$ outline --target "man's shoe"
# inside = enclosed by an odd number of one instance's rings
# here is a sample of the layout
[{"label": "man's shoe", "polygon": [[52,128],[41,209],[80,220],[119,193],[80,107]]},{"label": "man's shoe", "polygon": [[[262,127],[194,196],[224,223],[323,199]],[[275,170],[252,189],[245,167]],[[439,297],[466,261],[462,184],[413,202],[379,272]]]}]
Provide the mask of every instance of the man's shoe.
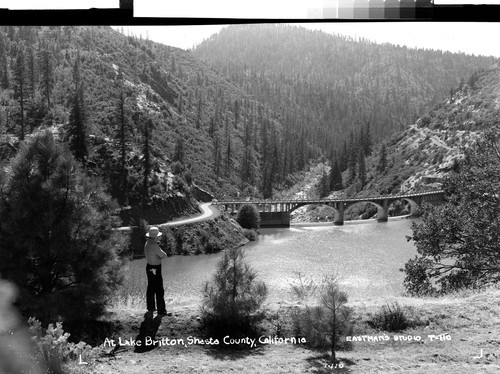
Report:
[{"label": "man's shoe", "polygon": [[160,311],[162,312],[158,312],[158,316],[170,316],[173,314],[170,312],[167,313],[167,311]]}]

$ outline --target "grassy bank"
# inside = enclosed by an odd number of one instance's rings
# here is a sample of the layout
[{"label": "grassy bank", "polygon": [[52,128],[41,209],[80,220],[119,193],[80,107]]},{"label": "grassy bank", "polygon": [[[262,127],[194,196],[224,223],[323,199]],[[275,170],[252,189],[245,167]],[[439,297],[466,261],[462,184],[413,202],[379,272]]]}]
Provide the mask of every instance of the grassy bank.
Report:
[{"label": "grassy bank", "polygon": [[[259,344],[253,348],[232,349],[221,342],[219,346],[195,344],[164,345],[145,353],[135,353],[132,347],[120,347],[111,358],[101,360],[91,368],[96,373],[136,373],[146,371],[152,373],[232,373],[239,370],[248,373],[327,373],[338,372],[361,373],[497,373],[500,366],[500,310],[500,289],[491,289],[486,291],[462,293],[442,298],[415,298],[397,297],[390,299],[355,300],[348,304],[354,308],[354,330],[352,334],[352,349],[338,352],[342,368],[333,368],[324,353],[313,351],[303,344]],[[188,337],[204,337],[200,322],[198,305],[188,300],[170,300],[168,304],[173,315],[162,320],[155,338],[183,339],[186,344]],[[286,304],[268,304],[266,322],[261,325],[262,336],[276,336],[277,322],[281,324],[283,337],[293,337],[293,329],[288,316],[291,311],[302,305],[290,302]],[[388,302],[399,302],[413,326],[397,332],[389,332],[371,327],[374,318]],[[115,337],[126,339],[137,336],[144,312],[140,305],[130,307],[115,305],[109,318],[121,322],[121,330],[116,332]],[[376,336],[388,336],[387,340],[367,341]]]}]

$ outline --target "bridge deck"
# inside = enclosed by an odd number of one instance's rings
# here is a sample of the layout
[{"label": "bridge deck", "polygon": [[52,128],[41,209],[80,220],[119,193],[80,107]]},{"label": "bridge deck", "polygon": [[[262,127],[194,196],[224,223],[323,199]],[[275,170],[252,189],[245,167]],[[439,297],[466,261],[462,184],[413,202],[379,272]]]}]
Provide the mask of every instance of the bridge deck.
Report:
[{"label": "bridge deck", "polygon": [[412,198],[425,196],[432,195],[436,195],[444,193],[441,189],[436,191],[432,191],[419,193],[398,195],[391,195],[377,196],[349,199],[298,199],[276,200],[252,200],[248,201],[244,200],[217,200],[211,203],[215,205],[232,204],[240,204],[244,203],[259,204],[282,204],[305,203],[314,203],[321,204],[319,203],[348,202],[361,202],[391,199]]}]

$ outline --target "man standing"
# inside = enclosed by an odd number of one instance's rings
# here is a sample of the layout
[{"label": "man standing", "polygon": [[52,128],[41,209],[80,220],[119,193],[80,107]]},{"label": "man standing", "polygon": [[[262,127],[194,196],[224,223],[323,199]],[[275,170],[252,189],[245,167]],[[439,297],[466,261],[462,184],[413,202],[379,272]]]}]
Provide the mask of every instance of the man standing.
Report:
[{"label": "man standing", "polygon": [[144,251],[147,263],[146,268],[148,282],[146,298],[147,296],[147,310],[152,313],[155,309],[155,296],[156,298],[156,305],[158,309],[158,316],[167,316],[164,298],[164,292],[161,265],[162,258],[166,257],[166,253],[161,249],[157,243],[158,239],[162,234],[157,227],[151,227],[149,231],[146,235],[147,239],[144,249]]}]

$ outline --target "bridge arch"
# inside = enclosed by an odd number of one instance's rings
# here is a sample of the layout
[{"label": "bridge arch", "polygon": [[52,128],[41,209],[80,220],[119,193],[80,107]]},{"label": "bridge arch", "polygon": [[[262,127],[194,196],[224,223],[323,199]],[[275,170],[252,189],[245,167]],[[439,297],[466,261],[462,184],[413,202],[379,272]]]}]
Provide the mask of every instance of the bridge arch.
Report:
[{"label": "bridge arch", "polygon": [[334,211],[334,216],[333,223],[336,225],[343,225],[344,219],[344,202],[300,202],[298,203],[294,203],[290,205],[289,214],[290,214],[294,211],[302,207],[310,205],[321,205],[331,207]]},{"label": "bridge arch", "polygon": [[411,216],[418,215],[420,212],[419,204],[412,199],[405,197],[400,199],[403,201],[405,201],[409,203],[410,207],[410,214]]},{"label": "bridge arch", "polygon": [[354,201],[346,204],[345,208],[347,209],[347,208],[360,203],[368,203],[376,207],[377,209],[377,221],[380,222],[384,222],[388,220],[388,205],[386,200],[385,200],[380,204],[374,201],[370,200],[364,200],[360,199],[359,201]]}]

